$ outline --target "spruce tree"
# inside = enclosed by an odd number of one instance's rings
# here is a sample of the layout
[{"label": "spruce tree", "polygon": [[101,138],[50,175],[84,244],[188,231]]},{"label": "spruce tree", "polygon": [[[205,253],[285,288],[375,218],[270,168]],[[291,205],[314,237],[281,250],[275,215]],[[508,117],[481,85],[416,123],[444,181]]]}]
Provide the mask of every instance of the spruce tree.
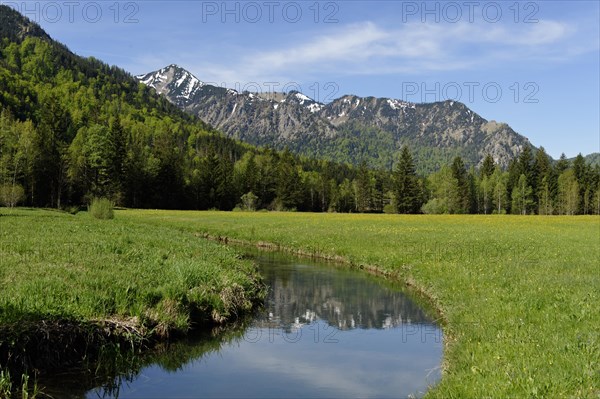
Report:
[{"label": "spruce tree", "polygon": [[456,179],[457,184],[457,188],[458,202],[459,208],[457,213],[468,213],[470,208],[470,194],[468,176],[462,157],[458,156],[454,158],[451,169],[453,177]]},{"label": "spruce tree", "polygon": [[563,153],[562,153],[559,160],[556,164],[555,167],[555,171],[557,176],[559,176],[570,167],[570,163],[565,154]]},{"label": "spruce tree", "polygon": [[408,146],[404,146],[401,151],[401,155],[394,174],[394,193],[395,201],[398,213],[404,214],[417,213],[421,205],[414,162]]},{"label": "spruce tree", "polygon": [[358,169],[357,176],[354,180],[353,183],[356,211],[362,213],[371,210],[372,204],[372,187],[371,176],[366,163],[363,159]]},{"label": "spruce tree", "polygon": [[488,153],[484,159],[484,160],[480,169],[480,173],[479,176],[482,180],[484,176],[489,178],[494,172],[495,168],[495,162],[492,156]]}]

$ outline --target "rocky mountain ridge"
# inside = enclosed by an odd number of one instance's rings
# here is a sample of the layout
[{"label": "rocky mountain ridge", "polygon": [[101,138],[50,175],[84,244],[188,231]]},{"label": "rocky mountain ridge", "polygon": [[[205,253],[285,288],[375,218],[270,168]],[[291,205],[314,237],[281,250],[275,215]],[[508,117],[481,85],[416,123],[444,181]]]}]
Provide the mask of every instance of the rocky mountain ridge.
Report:
[{"label": "rocky mountain ridge", "polygon": [[257,145],[269,145],[279,149],[286,147],[297,153],[356,164],[365,159],[374,167],[391,168],[397,157],[397,153],[404,144],[409,145],[415,154],[421,171],[432,171],[458,154],[462,156],[467,164],[478,165],[489,152],[500,165],[505,166],[527,146],[532,146],[527,138],[517,133],[506,124],[484,119],[460,102],[450,101],[418,104],[395,99],[345,95],[325,105],[297,91],[285,93],[261,93],[241,92],[204,83],[188,71],[173,64],[154,72],[137,76],[140,81],[150,86],[181,108],[196,115],[229,136]]}]

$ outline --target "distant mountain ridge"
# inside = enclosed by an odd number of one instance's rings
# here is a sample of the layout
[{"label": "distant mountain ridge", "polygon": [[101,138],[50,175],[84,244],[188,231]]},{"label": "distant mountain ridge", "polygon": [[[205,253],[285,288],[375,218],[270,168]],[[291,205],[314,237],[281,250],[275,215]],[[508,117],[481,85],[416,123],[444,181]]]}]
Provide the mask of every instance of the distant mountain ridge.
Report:
[{"label": "distant mountain ridge", "polygon": [[489,152],[500,165],[505,166],[527,146],[533,147],[527,138],[517,133],[506,124],[486,120],[460,102],[450,101],[418,104],[395,99],[345,95],[327,104],[320,103],[299,92],[279,93],[259,93],[241,92],[204,83],[187,70],[173,64],[159,70],[136,77],[142,82],[152,87],[182,109],[197,115],[229,136],[257,145],[270,145],[279,149],[286,147],[297,153],[356,164],[365,159],[375,167],[391,168],[397,157],[397,153],[405,143],[415,152],[420,171],[429,172],[448,162],[456,155],[461,155],[467,164],[478,165]]},{"label": "distant mountain ridge", "polygon": [[[587,155],[584,156],[585,162],[593,166],[599,165],[600,167],[600,153],[596,152],[595,153],[591,153]],[[574,160],[575,158],[571,159]]]}]

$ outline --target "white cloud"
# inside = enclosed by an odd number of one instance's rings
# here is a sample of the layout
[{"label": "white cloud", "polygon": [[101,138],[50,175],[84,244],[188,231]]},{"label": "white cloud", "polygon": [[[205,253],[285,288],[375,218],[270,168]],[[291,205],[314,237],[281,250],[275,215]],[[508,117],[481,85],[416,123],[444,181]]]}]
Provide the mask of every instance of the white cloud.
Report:
[{"label": "white cloud", "polygon": [[561,61],[572,57],[576,48],[578,53],[599,49],[597,41],[585,47],[578,41],[575,29],[562,22],[546,20],[533,24],[506,25],[476,24],[472,23],[440,24],[406,23],[399,27],[385,28],[373,22],[337,26],[327,31],[305,36],[303,40],[269,49],[254,49],[243,52],[234,63],[226,65],[203,62],[192,63],[206,80],[225,82],[283,80],[293,78],[300,79],[325,72],[349,75],[388,74],[401,73],[410,74],[445,71],[468,70],[485,67],[496,67],[501,60],[504,67],[509,63],[522,63],[529,60]]}]

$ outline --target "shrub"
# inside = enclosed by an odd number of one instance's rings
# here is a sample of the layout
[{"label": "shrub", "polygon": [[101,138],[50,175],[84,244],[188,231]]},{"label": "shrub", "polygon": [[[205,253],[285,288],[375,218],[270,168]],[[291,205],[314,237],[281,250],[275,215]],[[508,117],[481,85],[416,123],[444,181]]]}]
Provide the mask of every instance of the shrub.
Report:
[{"label": "shrub", "polygon": [[24,199],[25,194],[24,190],[22,186],[17,184],[7,184],[0,186],[0,202],[4,204],[5,206],[13,208],[20,202]]},{"label": "shrub", "polygon": [[390,204],[386,204],[383,209],[383,212],[386,214],[393,214],[397,213],[394,205]]},{"label": "shrub", "polygon": [[422,206],[421,211],[425,214],[444,214],[448,213],[448,208],[445,200],[443,199],[434,198],[430,200]]},{"label": "shrub", "polygon": [[243,207],[244,210],[253,211],[255,211],[257,207],[258,199],[258,197],[251,191],[241,196],[242,203]]},{"label": "shrub", "polygon": [[106,198],[93,198],[90,205],[88,209],[91,214],[94,218],[105,220],[114,218],[114,203],[110,200]]}]

